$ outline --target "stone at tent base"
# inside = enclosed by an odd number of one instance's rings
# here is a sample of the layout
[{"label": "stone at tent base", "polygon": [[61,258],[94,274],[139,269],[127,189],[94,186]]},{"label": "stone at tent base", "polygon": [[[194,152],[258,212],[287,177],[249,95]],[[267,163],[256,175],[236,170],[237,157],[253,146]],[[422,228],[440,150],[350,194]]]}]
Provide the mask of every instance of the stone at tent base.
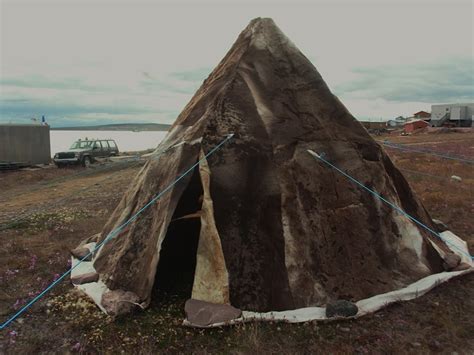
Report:
[{"label": "stone at tent base", "polygon": [[[82,261],[91,261],[92,259],[92,254],[88,255],[90,252],[90,250],[88,248],[80,246],[72,250],[71,251],[71,255],[76,258],[76,259],[81,260],[84,258],[86,258]],[[87,257],[87,258],[84,257],[88,256]]]},{"label": "stone at tent base", "polygon": [[328,303],[326,306],[326,315],[328,318],[337,317],[348,317],[355,316],[358,311],[358,306],[353,303],[349,301],[343,300],[339,300]]},{"label": "stone at tent base", "polygon": [[186,300],[185,308],[186,318],[192,325],[199,326],[206,326],[217,323],[225,323],[240,317],[242,313],[240,310],[230,305],[216,304],[193,299]]},{"label": "stone at tent base", "polygon": [[89,272],[91,273],[87,273],[76,276],[72,278],[71,279],[72,283],[76,285],[81,285],[86,283],[97,282],[99,279],[99,274],[95,272]]},{"label": "stone at tent base", "polygon": [[139,303],[139,297],[135,294],[133,292],[125,291],[119,289],[117,290],[110,290],[106,292],[102,295],[101,304],[106,311],[108,315],[113,316],[113,317],[122,315],[130,312],[137,306],[142,307]]},{"label": "stone at tent base", "polygon": [[461,258],[459,255],[453,253],[450,253],[446,254],[443,260],[443,266],[445,270],[449,271],[454,269],[455,268],[460,264]]}]

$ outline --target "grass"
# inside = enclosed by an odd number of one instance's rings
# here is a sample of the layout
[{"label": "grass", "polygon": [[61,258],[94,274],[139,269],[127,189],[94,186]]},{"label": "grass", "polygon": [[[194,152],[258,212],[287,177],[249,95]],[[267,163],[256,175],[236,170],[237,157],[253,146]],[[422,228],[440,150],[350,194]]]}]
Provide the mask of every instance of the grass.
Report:
[{"label": "grass", "polygon": [[[171,294],[158,293],[148,309],[114,320],[100,312],[92,302],[74,290],[68,281],[61,284],[5,331],[1,332],[0,353],[155,353],[159,352],[228,353],[410,353],[447,352],[469,353],[474,350],[474,300],[471,296],[474,289],[474,274],[441,285],[426,295],[412,301],[392,305],[377,313],[354,320],[335,322],[311,322],[299,324],[273,323],[249,323],[223,328],[205,330],[183,327],[185,293]],[[41,290],[44,284],[68,268],[68,250],[77,245],[79,240],[100,231],[109,214],[115,207],[128,182],[132,180],[137,169],[125,171],[117,176],[115,182],[93,187],[88,193],[47,211],[41,211],[25,224],[0,232],[0,313],[2,321],[13,312],[16,300],[30,300],[29,292]],[[474,249],[473,206],[474,174],[472,166],[444,160],[435,157],[386,149],[398,167],[440,177],[436,179],[426,175],[404,174],[432,216],[446,223]],[[414,143],[435,149],[472,155],[474,135],[453,133],[448,135],[401,137],[392,139],[405,143]],[[23,209],[25,205],[42,198],[31,193],[16,205],[8,207],[9,214]],[[450,180],[451,175],[462,176],[461,183]],[[71,183],[67,180],[58,184],[56,190]],[[8,185],[13,188],[22,189],[11,180]],[[0,215],[8,209],[0,204]],[[78,184],[85,181],[85,177],[74,182]]]},{"label": "grass", "polygon": [[36,212],[22,216],[12,222],[0,226],[0,229],[25,229],[32,233],[36,233],[45,230],[58,228],[62,228],[69,223],[74,220],[82,219],[90,217],[90,213],[80,209],[74,209],[62,208],[61,210],[48,212]]}]

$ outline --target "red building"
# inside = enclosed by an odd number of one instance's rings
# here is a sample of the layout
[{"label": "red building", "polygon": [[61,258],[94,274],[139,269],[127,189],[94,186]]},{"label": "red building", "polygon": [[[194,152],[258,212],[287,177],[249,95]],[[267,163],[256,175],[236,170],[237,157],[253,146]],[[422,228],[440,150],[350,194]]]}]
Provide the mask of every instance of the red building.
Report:
[{"label": "red building", "polygon": [[431,114],[427,112],[423,111],[419,111],[419,112],[413,114],[414,119],[415,118],[424,119],[429,119],[431,118]]},{"label": "red building", "polygon": [[419,119],[417,120],[415,120],[407,122],[403,125],[404,129],[405,132],[408,133],[413,132],[413,131],[427,127],[429,125],[426,121]]}]

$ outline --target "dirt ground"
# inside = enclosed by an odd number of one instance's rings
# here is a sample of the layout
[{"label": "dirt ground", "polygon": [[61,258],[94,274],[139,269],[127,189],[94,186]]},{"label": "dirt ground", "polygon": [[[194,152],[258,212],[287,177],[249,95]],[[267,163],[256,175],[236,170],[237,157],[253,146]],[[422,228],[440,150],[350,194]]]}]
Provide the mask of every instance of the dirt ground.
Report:
[{"label": "dirt ground", "polygon": [[[74,291],[67,278],[0,334],[0,353],[99,353],[154,353],[158,352],[229,353],[263,352],[268,353],[357,353],[406,352],[415,353],[438,352],[472,353],[474,349],[474,297],[474,273],[442,285],[426,295],[413,301],[400,303],[360,319],[327,323],[311,322],[302,324],[266,323],[252,323],[219,329],[199,330],[182,326],[185,295],[156,293],[153,303],[148,309],[114,321],[103,315],[92,303]],[[68,268],[69,250],[86,237],[99,232],[140,167],[139,162],[120,165],[106,165],[88,169],[47,169],[0,173],[0,322],[4,321]],[[443,221],[474,250],[474,165],[421,153],[409,152],[387,147],[387,152],[402,171],[432,216]],[[474,160],[474,131],[466,133],[424,134],[409,136],[377,136],[377,140],[404,144],[408,147],[434,151],[444,154],[461,155],[470,160]],[[462,181],[452,180],[452,174],[461,177]]]}]

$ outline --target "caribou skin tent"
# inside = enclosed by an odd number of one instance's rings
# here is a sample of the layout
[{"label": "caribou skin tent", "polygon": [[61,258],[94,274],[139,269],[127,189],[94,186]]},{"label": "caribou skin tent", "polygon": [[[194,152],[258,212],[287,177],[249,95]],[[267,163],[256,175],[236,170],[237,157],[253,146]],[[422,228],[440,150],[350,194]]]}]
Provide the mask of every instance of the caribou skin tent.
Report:
[{"label": "caribou skin tent", "polygon": [[[329,301],[341,299],[356,302],[359,316],[396,300],[413,298],[424,293],[438,283],[472,270],[472,259],[452,249],[440,239],[315,159],[307,151],[323,152],[331,162],[392,202],[433,230],[437,228],[403,176],[382,149],[331,92],[314,66],[277,27],[271,19],[258,18],[251,21],[227,54],[204,82],[178,117],[167,136],[138,174],[100,234],[85,240],[73,254],[75,264],[80,254],[102,243],[91,260],[84,262],[73,271],[72,279],[76,286],[91,296],[101,309],[111,315],[126,314],[138,306],[145,308],[150,304],[153,287],[175,281],[178,269],[186,274],[192,287],[191,300],[186,306],[187,324],[206,327],[254,319],[282,319],[293,322],[326,318],[325,306]],[[112,231],[121,226],[159,193],[167,188],[165,193],[118,233],[104,243]],[[442,234],[469,255],[465,243],[448,231]],[[201,159],[200,166],[170,187],[177,177]],[[225,139],[226,143],[212,155],[205,156]]]}]

